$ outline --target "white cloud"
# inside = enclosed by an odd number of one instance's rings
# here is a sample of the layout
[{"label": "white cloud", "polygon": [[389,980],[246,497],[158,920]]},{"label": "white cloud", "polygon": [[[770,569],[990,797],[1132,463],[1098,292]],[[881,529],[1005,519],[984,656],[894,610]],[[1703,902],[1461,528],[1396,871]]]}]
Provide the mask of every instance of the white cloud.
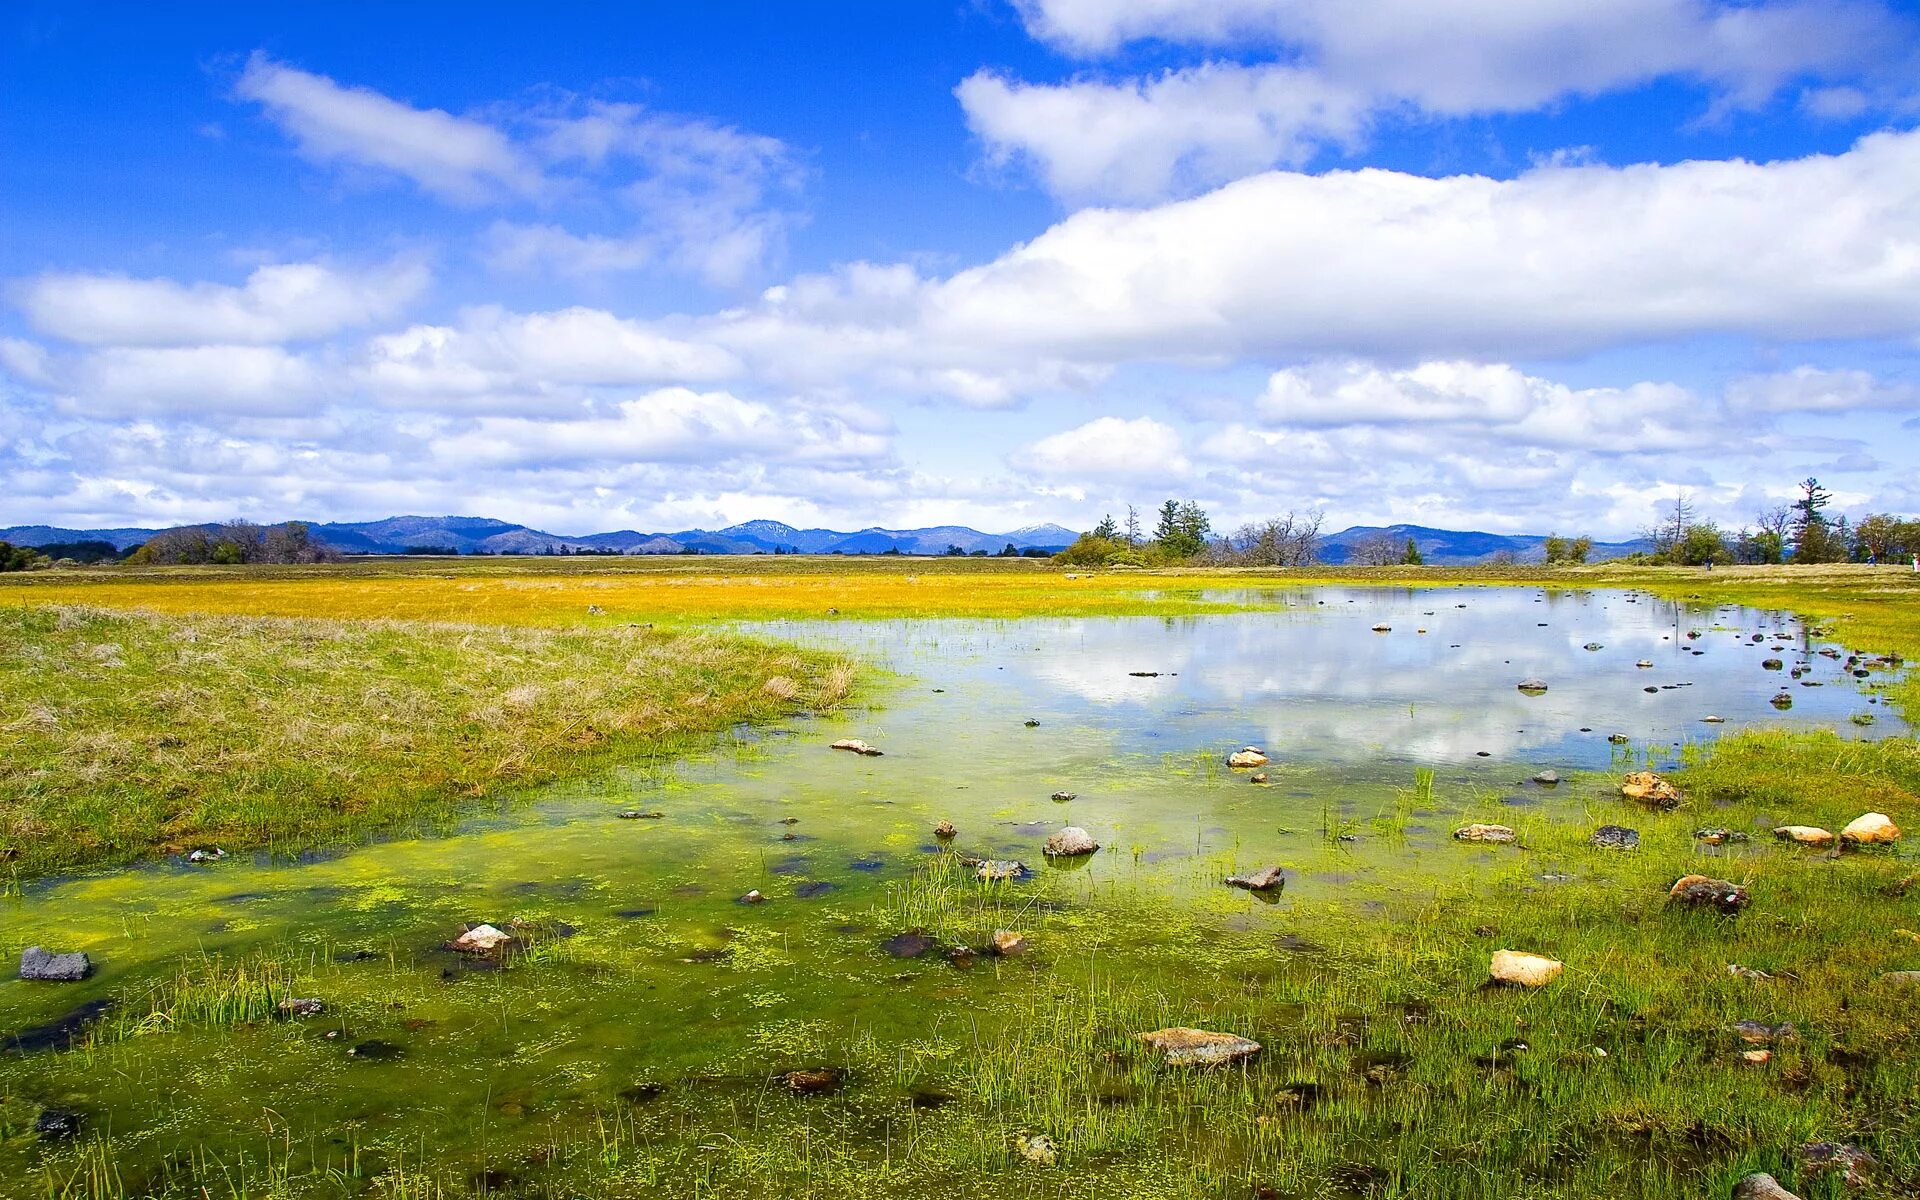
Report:
[{"label": "white cloud", "polygon": [[1052,87],[1023,84],[986,70],[969,77],[956,90],[971,128],[995,163],[1030,162],[1052,192],[1064,196],[1147,200],[1172,192],[1188,192],[1276,165],[1303,166],[1329,144],[1357,145],[1368,119],[1368,96],[1332,83],[1316,73],[1285,66],[1254,67],[1213,63],[1116,84],[1082,80]]},{"label": "white cloud", "polygon": [[1187,474],[1190,469],[1178,430],[1149,417],[1129,419],[1107,416],[1041,439],[1009,456],[1014,466],[1039,477],[1070,480],[1145,481],[1176,479]]},{"label": "white cloud", "polygon": [[[1495,0],[1448,4],[1403,0],[1024,0],[1019,6],[1033,34],[1072,53],[1103,56],[1131,41],[1157,39],[1210,47],[1253,47],[1279,53],[1278,61],[1248,65],[1214,63],[1171,72],[1156,79],[1024,86],[976,75],[960,92],[971,123],[996,157],[1032,159],[1052,188],[1068,196],[1094,193],[1126,199],[1219,183],[1265,166],[1303,162],[1319,146],[1349,144],[1374,115],[1404,112],[1425,118],[1530,111],[1570,96],[1592,96],[1674,76],[1702,83],[1714,92],[1712,112],[1759,105],[1792,80],[1897,74],[1917,43],[1914,22],[1875,0],[1780,0],[1730,4],[1712,0],[1546,0],[1522,5]],[[1214,124],[1199,118],[1208,99],[1237,101]],[[1815,109],[1836,112],[1849,98],[1815,90]],[[1180,169],[1147,170],[1139,159]]]},{"label": "white cloud", "polygon": [[49,273],[19,283],[16,300],[30,322],[41,332],[72,342],[138,346],[188,345],[197,343],[262,344],[325,338],[346,329],[394,317],[424,291],[431,276],[423,263],[405,258],[354,273],[315,262],[274,264],[257,267],[240,287],[203,281],[185,285],[168,279],[138,279],[105,274]]},{"label": "white cloud", "polygon": [[255,52],[235,86],[238,96],[262,104],[270,118],[294,139],[301,155],[319,163],[341,163],[393,173],[410,179],[429,192],[460,203],[476,203],[503,195],[529,196],[541,192],[545,182],[537,166],[500,130],[479,120],[454,116],[440,109],[417,109],[365,87],[344,87],[328,77],[299,70]]},{"label": "white cloud", "polygon": [[577,405],[591,387],[715,381],[740,373],[740,364],[730,352],[712,344],[682,340],[600,310],[576,307],[547,313],[513,314],[493,307],[467,310],[458,326],[420,325],[370,340],[360,380],[374,396],[392,405],[451,405],[454,410],[536,408]]},{"label": "white cloud", "polygon": [[1763,413],[1826,412],[1857,412],[1869,410],[1920,410],[1920,384],[1883,381],[1867,371],[1855,369],[1832,370],[1803,366],[1789,372],[1736,379],[1728,385],[1728,402],[1738,410]]},{"label": "white cloud", "polygon": [[21,381],[33,385],[48,385],[52,380],[49,354],[44,347],[23,339],[0,336],[0,368]]},{"label": "white cloud", "polygon": [[215,345],[207,346],[152,348],[108,348],[85,356],[74,369],[61,405],[64,410],[95,417],[143,414],[190,413],[285,414],[306,411],[323,393],[324,374],[310,361],[277,347]]}]

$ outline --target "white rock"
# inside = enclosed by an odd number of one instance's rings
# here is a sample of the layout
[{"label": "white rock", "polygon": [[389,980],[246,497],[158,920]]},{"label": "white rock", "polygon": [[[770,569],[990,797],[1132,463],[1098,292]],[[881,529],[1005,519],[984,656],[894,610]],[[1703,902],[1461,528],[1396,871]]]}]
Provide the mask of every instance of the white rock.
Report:
[{"label": "white rock", "polygon": [[449,943],[450,948],[467,953],[490,953],[513,939],[511,935],[489,924],[481,924],[470,929]]},{"label": "white rock", "polygon": [[1876,812],[1869,812],[1855,819],[1842,830],[1840,836],[1845,841],[1855,844],[1890,843],[1899,840],[1902,832],[1887,815]]},{"label": "white rock", "polygon": [[1773,832],[1776,838],[1807,845],[1827,845],[1835,841],[1834,834],[1825,829],[1807,826],[1792,825],[1775,828]]},{"label": "white rock", "polygon": [[1471,842],[1506,844],[1517,840],[1517,833],[1511,828],[1503,825],[1493,824],[1474,823],[1456,830],[1453,835],[1455,840]]},{"label": "white rock", "polygon": [[1249,746],[1231,754],[1228,759],[1228,765],[1233,768],[1252,768],[1267,765],[1270,760],[1266,754],[1258,748]]},{"label": "white rock", "polygon": [[1493,980],[1502,984],[1525,987],[1540,987],[1557,979],[1563,971],[1563,964],[1556,960],[1533,954],[1502,949],[1492,955],[1490,974]]},{"label": "white rock", "polygon": [[1095,853],[1101,846],[1081,827],[1065,827],[1048,838],[1044,846],[1044,853],[1050,857],[1070,857]]}]

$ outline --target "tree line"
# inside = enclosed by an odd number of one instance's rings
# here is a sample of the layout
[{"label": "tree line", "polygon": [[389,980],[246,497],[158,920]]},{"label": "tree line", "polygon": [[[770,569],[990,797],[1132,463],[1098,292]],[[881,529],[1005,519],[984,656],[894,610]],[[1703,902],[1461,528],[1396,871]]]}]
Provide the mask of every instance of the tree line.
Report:
[{"label": "tree line", "polygon": [[1920,555],[1920,521],[1882,513],[1870,514],[1851,525],[1845,515],[1828,515],[1833,495],[1812,476],[1800,483],[1800,496],[1791,503],[1760,511],[1752,522],[1729,532],[1710,520],[1698,519],[1690,495],[1679,492],[1658,523],[1644,532],[1654,549],[1642,561],[1680,565],[1871,563],[1907,562]]},{"label": "tree line", "polygon": [[1144,567],[1196,563],[1242,566],[1303,566],[1315,563],[1322,518],[1320,513],[1297,515],[1290,512],[1283,517],[1245,524],[1221,536],[1212,536],[1211,518],[1195,501],[1168,498],[1158,508],[1152,533],[1144,531],[1139,509],[1129,504],[1123,525],[1110,514],[1054,558],[1065,565]]},{"label": "tree line", "polygon": [[135,550],[126,561],[136,565],[291,565],[340,561],[340,552],[314,535],[307,523],[295,521],[265,527],[246,520],[234,520],[214,525],[186,526],[162,531]]}]

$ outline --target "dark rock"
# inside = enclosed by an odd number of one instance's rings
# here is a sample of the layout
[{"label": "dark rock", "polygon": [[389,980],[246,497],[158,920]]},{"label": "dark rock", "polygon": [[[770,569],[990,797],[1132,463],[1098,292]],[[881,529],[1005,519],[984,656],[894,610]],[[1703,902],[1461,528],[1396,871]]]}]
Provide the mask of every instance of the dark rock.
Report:
[{"label": "dark rock", "polygon": [[1849,1185],[1862,1184],[1877,1162],[1871,1154],[1856,1146],[1828,1141],[1809,1143],[1799,1149],[1799,1156],[1809,1175],[1840,1173],[1843,1182]]},{"label": "dark rock", "polygon": [[1590,844],[1600,848],[1619,850],[1637,850],[1640,844],[1640,834],[1633,829],[1609,824],[1596,829],[1589,838]]},{"label": "dark rock", "polygon": [[88,1001],[49,1022],[29,1027],[7,1037],[0,1037],[0,1048],[23,1053],[66,1050],[76,1042],[89,1026],[111,1007],[112,1001],[103,998]]},{"label": "dark rock", "polygon": [[829,1093],[837,1089],[842,1079],[841,1072],[830,1067],[792,1071],[778,1077],[790,1092],[799,1095],[813,1095]]},{"label": "dark rock", "polygon": [[1069,802],[1077,798],[1077,794],[1069,791],[1060,790],[1052,793],[1051,799],[1056,802]]},{"label": "dark rock", "polygon": [[889,955],[896,958],[912,958],[919,957],[937,948],[937,940],[920,930],[913,930],[890,937],[881,943],[881,948]]},{"label": "dark rock", "polygon": [[22,980],[64,982],[75,982],[86,979],[91,974],[93,967],[89,956],[83,952],[56,953],[37,946],[31,946],[22,951],[19,976]]},{"label": "dark rock", "polygon": [[1269,866],[1245,876],[1230,876],[1224,881],[1227,885],[1253,891],[1263,892],[1284,887],[1284,869],[1278,866]]},{"label": "dark rock", "polygon": [[1530,677],[1517,683],[1517,689],[1524,693],[1532,695],[1542,694],[1549,690],[1549,685],[1544,681],[1537,678]]},{"label": "dark rock", "polygon": [[350,1048],[348,1052],[349,1056],[362,1061],[389,1061],[401,1057],[404,1053],[403,1048],[395,1043],[376,1039],[371,1039],[359,1043]]},{"label": "dark rock", "polygon": [[1693,835],[1695,839],[1714,845],[1748,842],[1750,836],[1745,832],[1719,827],[1696,829]]},{"label": "dark rock", "polygon": [[933,828],[934,836],[939,839],[948,840],[957,836],[957,828],[949,821],[942,821]]},{"label": "dark rock", "polygon": [[794,894],[797,898],[806,899],[814,898],[823,895],[832,889],[833,885],[829,881],[817,880],[811,880],[797,884],[794,889]]},{"label": "dark rock", "polygon": [[1797,1039],[1797,1030],[1792,1023],[1769,1025],[1763,1022],[1745,1020],[1734,1023],[1732,1030],[1740,1040],[1750,1045],[1763,1046]]},{"label": "dark rock", "polygon": [[1670,890],[1670,902],[1690,907],[1711,908],[1729,915],[1736,914],[1747,906],[1749,899],[1746,889],[1728,881],[1697,875],[1688,875],[1679,879]]},{"label": "dark rock", "polygon": [[45,1141],[55,1141],[71,1139],[79,1133],[83,1122],[82,1114],[69,1109],[48,1107],[42,1110],[36,1117],[34,1128],[39,1137]]}]

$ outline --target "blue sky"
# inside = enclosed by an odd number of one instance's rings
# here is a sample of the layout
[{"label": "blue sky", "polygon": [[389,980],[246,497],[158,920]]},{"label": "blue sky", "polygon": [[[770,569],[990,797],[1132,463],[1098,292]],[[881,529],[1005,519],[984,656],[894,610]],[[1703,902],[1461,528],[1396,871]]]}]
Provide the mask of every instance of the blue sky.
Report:
[{"label": "blue sky", "polygon": [[0,17],[0,524],[100,525],[462,512],[570,531],[709,527],[760,516],[827,526],[1091,524],[1104,511],[1191,495],[1226,525],[1291,510],[1324,510],[1330,527],[1400,520],[1516,531],[1632,533],[1679,489],[1735,527],[1818,473],[1850,512],[1919,510],[1920,14],[1884,0],[1659,0],[1420,3],[1415,0],[973,0],[954,2],[509,7],[13,4]]}]

